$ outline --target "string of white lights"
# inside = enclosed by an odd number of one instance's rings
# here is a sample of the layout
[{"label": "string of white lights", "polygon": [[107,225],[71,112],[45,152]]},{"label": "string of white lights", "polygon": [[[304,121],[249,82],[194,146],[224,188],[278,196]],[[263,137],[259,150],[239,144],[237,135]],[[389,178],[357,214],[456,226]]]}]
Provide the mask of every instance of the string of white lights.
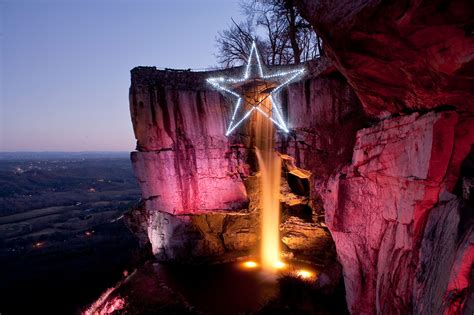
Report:
[{"label": "string of white lights", "polygon": [[240,96],[235,106],[235,109],[231,119],[231,124],[234,121],[235,117],[239,107],[240,107],[240,105],[242,98],[241,100]]},{"label": "string of white lights", "polygon": [[253,43],[254,49],[256,56],[259,68],[259,71],[260,77],[264,77],[262,68],[259,55],[257,52],[256,46],[254,41]]},{"label": "string of white lights", "polygon": [[256,47],[255,42],[253,42],[251,48],[248,61],[247,62],[246,70],[245,73],[244,77],[246,80],[249,76],[250,67],[253,54],[254,50],[256,50]]},{"label": "string of white lights", "polygon": [[270,99],[273,105],[272,110],[274,107],[276,114],[277,112],[277,119],[279,120],[280,124],[284,126],[285,127],[281,129],[283,129],[287,132],[288,132],[288,128],[287,130],[286,125],[284,122],[281,114],[280,113],[279,107],[277,103],[274,100],[272,96],[273,95],[270,95]]},{"label": "string of white lights", "polygon": [[287,129],[287,128],[281,125],[277,122],[270,116],[266,113],[259,107],[253,107],[255,108],[267,118],[275,124],[282,129],[286,131]]},{"label": "string of white lights", "polygon": [[247,118],[248,118],[253,111],[257,107],[254,107],[246,113],[243,118],[232,127],[232,124],[230,124],[228,129],[226,133],[226,137],[227,136],[235,129]]}]

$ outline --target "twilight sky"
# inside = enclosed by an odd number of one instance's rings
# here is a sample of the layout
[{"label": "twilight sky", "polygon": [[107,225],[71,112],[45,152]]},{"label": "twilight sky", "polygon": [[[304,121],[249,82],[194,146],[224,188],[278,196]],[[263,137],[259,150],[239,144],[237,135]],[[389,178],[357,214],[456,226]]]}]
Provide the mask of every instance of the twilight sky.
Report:
[{"label": "twilight sky", "polygon": [[204,68],[216,65],[215,54],[215,37],[217,32],[227,27],[231,22],[231,16],[238,21],[241,17],[237,0],[0,0],[0,151],[129,151],[134,149],[135,145],[129,112],[128,93],[130,82],[129,70],[138,65],[178,68]]}]

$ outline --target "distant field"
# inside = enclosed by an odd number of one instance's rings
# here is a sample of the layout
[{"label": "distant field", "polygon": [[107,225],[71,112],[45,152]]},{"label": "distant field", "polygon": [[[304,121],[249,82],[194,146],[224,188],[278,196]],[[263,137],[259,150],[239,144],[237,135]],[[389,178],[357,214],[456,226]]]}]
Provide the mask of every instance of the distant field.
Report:
[{"label": "distant field", "polygon": [[141,193],[133,174],[128,153],[0,153],[0,314],[22,314],[34,309],[36,313],[73,313],[82,305],[89,302],[108,286],[114,283],[129,264],[138,244],[121,220],[123,213],[138,203]]},{"label": "distant field", "polygon": [[63,154],[37,154],[30,157],[21,155],[16,157],[11,154],[0,153],[0,215],[7,215],[25,211],[53,206],[63,206],[78,205],[84,208],[88,202],[103,201],[127,201],[139,198],[139,192],[137,184],[132,172],[128,154],[113,154],[108,157],[103,154],[80,155],[74,154],[68,158]]}]

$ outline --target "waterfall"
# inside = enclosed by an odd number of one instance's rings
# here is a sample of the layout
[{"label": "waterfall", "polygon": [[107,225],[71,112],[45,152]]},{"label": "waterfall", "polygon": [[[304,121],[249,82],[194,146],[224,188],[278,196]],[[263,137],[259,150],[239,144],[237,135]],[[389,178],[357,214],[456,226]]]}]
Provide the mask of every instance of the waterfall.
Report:
[{"label": "waterfall", "polygon": [[[281,159],[274,150],[274,126],[272,122],[262,115],[257,115],[256,124],[256,137],[255,141],[260,173],[261,203],[261,243],[260,256],[262,268],[266,270],[273,270],[281,264],[280,259],[280,234],[279,230],[280,218],[280,205],[279,201],[280,193],[281,169]],[[271,102],[264,102],[270,115]]]}]

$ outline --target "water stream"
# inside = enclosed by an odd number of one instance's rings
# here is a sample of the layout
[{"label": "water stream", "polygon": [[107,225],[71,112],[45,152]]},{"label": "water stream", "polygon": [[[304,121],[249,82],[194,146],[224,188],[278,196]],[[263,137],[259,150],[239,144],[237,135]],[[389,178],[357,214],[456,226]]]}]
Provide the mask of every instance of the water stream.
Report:
[{"label": "water stream", "polygon": [[[279,266],[280,262],[280,237],[279,233],[280,215],[280,204],[279,200],[280,194],[281,168],[281,160],[274,150],[274,125],[270,120],[262,115],[256,115],[256,138],[255,143],[260,172],[261,204],[261,243],[260,256],[262,268],[266,270],[273,270]],[[270,114],[271,103],[268,99],[263,101],[263,108]]]}]

